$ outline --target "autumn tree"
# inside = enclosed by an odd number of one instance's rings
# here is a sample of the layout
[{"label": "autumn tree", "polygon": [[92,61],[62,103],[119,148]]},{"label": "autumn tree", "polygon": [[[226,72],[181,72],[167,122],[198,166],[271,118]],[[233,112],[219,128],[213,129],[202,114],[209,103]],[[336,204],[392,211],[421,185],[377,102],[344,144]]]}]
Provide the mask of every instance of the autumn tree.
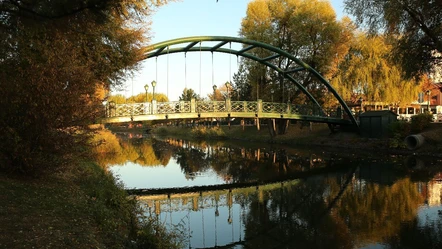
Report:
[{"label": "autumn tree", "polygon": [[[240,32],[241,36],[267,43],[284,50],[310,65],[323,75],[329,74],[334,62],[334,58],[342,59],[348,48],[347,44],[350,40],[346,24],[337,21],[335,13],[329,2],[324,1],[286,0],[256,0],[249,3],[246,16],[243,20]],[[268,69],[264,66],[244,59],[243,64],[248,74],[248,82],[253,88],[251,92],[259,98],[269,100],[271,97],[269,89],[275,89],[275,99],[284,102],[297,96],[303,104],[306,96],[299,97],[299,91],[293,84],[286,81],[282,75]],[[296,79],[300,82],[319,99],[323,99],[324,93],[328,91],[322,84],[316,81],[309,72],[297,74]],[[284,70],[295,67],[292,62],[283,57],[278,57],[271,62]],[[255,50],[249,52],[261,57],[268,56],[265,51]]]},{"label": "autumn tree", "polygon": [[167,1],[110,0],[106,1],[96,0],[53,0],[31,1],[5,0],[0,3],[0,79],[0,132],[2,136],[0,143],[0,165],[12,171],[30,172],[38,169],[65,165],[70,159],[77,158],[84,147],[75,145],[84,144],[85,128],[103,114],[103,96],[97,93],[97,89],[108,89],[123,82],[127,73],[136,68],[136,64],[142,57],[142,48],[146,43],[146,30],[141,27],[154,7],[165,3]]},{"label": "autumn tree", "polygon": [[409,76],[418,76],[423,72],[430,72],[435,68],[432,66],[442,63],[442,1],[431,1],[409,0],[405,1],[395,0],[344,0],[346,10],[355,17],[359,24],[364,24],[373,33],[383,33],[388,34],[397,39],[393,51],[399,60]]},{"label": "autumn tree", "polygon": [[215,86],[214,92],[210,94],[208,94],[208,98],[211,100],[216,101],[223,101],[227,99],[229,95],[230,97],[234,96],[234,87],[229,81],[228,85],[226,81],[226,83],[219,86]]},{"label": "autumn tree", "polygon": [[399,103],[403,105],[409,104],[417,99],[419,88],[414,81],[405,78],[401,65],[395,62],[391,56],[393,48],[388,39],[384,36],[373,36],[360,32],[355,36],[349,52],[339,66],[339,74],[330,81],[344,99],[355,101],[361,97],[366,101],[380,101],[390,103]]},{"label": "autumn tree", "polygon": [[121,94],[115,94],[117,95],[112,95],[108,96],[107,101],[110,102],[114,102],[116,104],[125,104],[127,101],[125,96]]},{"label": "autumn tree", "polygon": [[130,103],[138,103],[149,102],[149,96],[151,101],[152,99],[152,94],[149,94],[149,92],[147,97],[146,94],[147,93],[139,93],[139,94],[132,96],[129,97],[127,101]]},{"label": "autumn tree", "polygon": [[225,99],[225,97],[222,93],[220,88],[219,90],[219,88],[215,86],[215,88],[213,92],[214,93],[209,93],[208,95],[208,99],[214,101],[221,101]]}]

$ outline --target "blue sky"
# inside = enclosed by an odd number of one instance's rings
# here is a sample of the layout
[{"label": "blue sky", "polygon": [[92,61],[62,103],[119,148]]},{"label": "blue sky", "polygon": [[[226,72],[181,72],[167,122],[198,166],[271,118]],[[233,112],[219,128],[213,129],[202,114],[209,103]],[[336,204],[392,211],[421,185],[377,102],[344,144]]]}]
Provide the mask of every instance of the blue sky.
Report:
[{"label": "blue sky", "polygon": [[[168,95],[170,101],[177,101],[185,87],[192,89],[203,97],[212,92],[212,85],[220,85],[230,80],[237,69],[237,60],[235,56],[224,54],[215,53],[213,57],[213,71],[212,67],[212,57],[210,53],[188,53],[185,60],[184,53],[170,55],[154,58],[141,62],[142,69],[131,78],[127,80],[125,90],[119,93],[129,96],[144,92],[144,85],[149,83],[149,92],[153,91],[150,84],[153,80],[157,81],[156,93],[163,93]],[[151,44],[181,37],[198,36],[238,36],[242,18],[246,15],[247,4],[251,1],[248,0],[204,0],[184,0],[177,2],[172,2],[158,9],[152,16],[151,37]],[[339,20],[343,15],[343,0],[332,0],[331,2]]]}]

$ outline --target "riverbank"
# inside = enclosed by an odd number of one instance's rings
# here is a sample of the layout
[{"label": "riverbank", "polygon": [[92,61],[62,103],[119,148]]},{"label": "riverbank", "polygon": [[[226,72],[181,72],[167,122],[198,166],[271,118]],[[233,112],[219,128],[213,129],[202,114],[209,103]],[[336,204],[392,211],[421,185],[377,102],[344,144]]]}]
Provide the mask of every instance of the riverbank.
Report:
[{"label": "riverbank", "polygon": [[162,228],[157,226],[152,222],[141,218],[142,212],[135,200],[128,198],[127,194],[111,175],[93,163],[81,163],[72,168],[37,178],[0,174],[0,248],[175,248],[173,235],[167,234]]},{"label": "riverbank", "polygon": [[424,155],[442,157],[442,123],[433,123],[419,133],[426,139],[422,146],[413,150],[408,149],[403,138],[369,138],[361,137],[357,132],[346,132],[340,131],[331,133],[326,124],[314,124],[310,127],[299,124],[290,125],[286,134],[271,137],[269,131],[265,125],[259,130],[254,126],[230,126],[222,126],[215,128],[216,132],[210,132],[210,128],[203,129],[197,132],[193,131],[191,127],[159,126],[151,130],[151,133],[158,135],[168,135],[177,136],[186,139],[198,139],[198,136],[208,139],[223,139],[282,144],[301,146],[318,146],[333,150],[360,151],[389,154],[403,154]]}]

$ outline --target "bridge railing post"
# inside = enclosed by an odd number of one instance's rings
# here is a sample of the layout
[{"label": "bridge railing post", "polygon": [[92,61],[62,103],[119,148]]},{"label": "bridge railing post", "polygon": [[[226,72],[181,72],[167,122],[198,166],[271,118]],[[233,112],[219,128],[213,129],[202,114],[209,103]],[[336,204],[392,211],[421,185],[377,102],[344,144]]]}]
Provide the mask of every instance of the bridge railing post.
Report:
[{"label": "bridge railing post", "polygon": [[185,111],[185,102],[184,101],[180,101],[179,104],[179,111],[180,113],[184,113]]},{"label": "bridge railing post", "polygon": [[106,109],[104,110],[105,112],[104,114],[106,118],[110,117],[110,110],[109,103],[106,103],[104,107]]},{"label": "bridge railing post", "polygon": [[287,109],[286,110],[287,114],[291,114],[291,105],[289,101],[287,104]]},{"label": "bridge railing post", "polygon": [[192,98],[190,102],[191,106],[191,113],[195,113],[196,111],[196,102],[194,98]]},{"label": "bridge railing post", "polygon": [[158,111],[157,108],[158,110],[157,101],[156,100],[152,100],[152,114],[157,114],[158,112]]},{"label": "bridge railing post", "polygon": [[262,116],[261,115],[263,111],[263,106],[262,99],[258,99],[257,104],[257,112],[258,116]]},{"label": "bridge railing post", "polygon": [[226,112],[230,112],[229,113],[231,112],[231,100],[232,99],[228,98],[226,100]]},{"label": "bridge railing post", "polygon": [[110,101],[109,104],[109,117],[113,117],[116,116],[116,103],[114,101]]},{"label": "bridge railing post", "polygon": [[144,103],[143,102],[144,108],[144,114],[150,114],[151,112],[151,110],[150,103],[146,103],[148,102]]}]

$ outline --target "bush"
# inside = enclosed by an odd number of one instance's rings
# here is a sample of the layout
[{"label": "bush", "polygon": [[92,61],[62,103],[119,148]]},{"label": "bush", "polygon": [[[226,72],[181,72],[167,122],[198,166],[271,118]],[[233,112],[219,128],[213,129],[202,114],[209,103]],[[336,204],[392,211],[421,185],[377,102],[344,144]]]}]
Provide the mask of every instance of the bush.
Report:
[{"label": "bush", "polygon": [[200,126],[192,129],[191,133],[194,138],[202,139],[203,138],[222,138],[226,137],[226,135],[221,128],[217,127],[208,128],[204,126]]},{"label": "bush", "polygon": [[389,130],[390,130],[389,135],[390,133],[389,146],[391,148],[405,148],[406,146],[405,142],[404,141],[405,137],[409,135],[411,131],[411,123],[408,122],[403,120],[399,120],[401,121],[394,122],[390,125]]},{"label": "bush", "polygon": [[404,138],[410,134],[411,130],[411,124],[408,122],[403,120],[399,120],[399,121],[391,123],[390,127],[389,128],[389,134],[391,134],[391,137],[402,137]]},{"label": "bush", "polygon": [[411,122],[411,131],[417,133],[421,132],[424,129],[428,127],[432,120],[432,115],[427,113],[421,113],[423,114],[419,114],[412,117]]}]

